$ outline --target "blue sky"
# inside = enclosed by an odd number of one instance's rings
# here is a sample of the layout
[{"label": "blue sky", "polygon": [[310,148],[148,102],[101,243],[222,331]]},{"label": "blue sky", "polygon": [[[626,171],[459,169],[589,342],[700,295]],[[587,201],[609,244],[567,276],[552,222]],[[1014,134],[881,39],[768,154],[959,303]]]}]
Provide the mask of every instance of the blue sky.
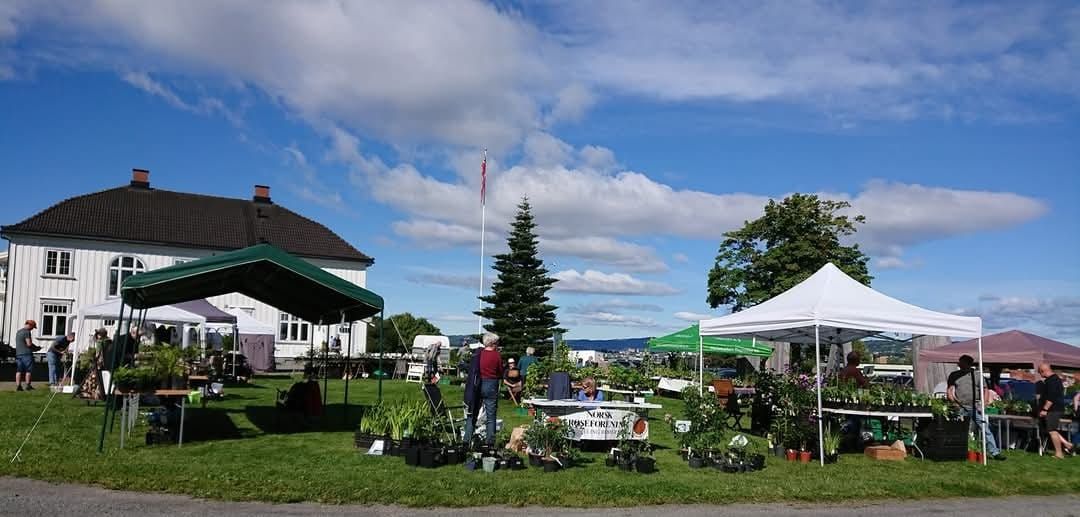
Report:
[{"label": "blue sky", "polygon": [[904,4],[758,3],[748,6],[685,2],[421,3],[231,2],[225,6],[176,2],[89,2],[76,8],[65,3],[13,1],[0,4],[0,150],[5,189],[0,224],[12,224],[64,198],[125,183],[132,167],[149,168],[156,187],[248,198],[254,183],[270,184],[274,201],[324,223],[376,260],[368,285],[387,299],[390,312],[409,311],[431,318],[448,334],[475,330],[479,229],[478,183],[481,148],[489,148],[488,249],[497,249],[520,196],[529,195],[536,211],[544,258],[559,282],[553,295],[562,321],[576,339],[665,334],[704,314],[720,314],[705,305],[705,276],[723,233],[758,215],[765,200],[798,191],[850,201],[869,220],[856,239],[873,257],[874,286],[887,294],[930,308],[983,316],[989,331],[1020,328],[1080,344],[1080,108],[1080,8],[1066,3],[940,3],[913,11]]}]

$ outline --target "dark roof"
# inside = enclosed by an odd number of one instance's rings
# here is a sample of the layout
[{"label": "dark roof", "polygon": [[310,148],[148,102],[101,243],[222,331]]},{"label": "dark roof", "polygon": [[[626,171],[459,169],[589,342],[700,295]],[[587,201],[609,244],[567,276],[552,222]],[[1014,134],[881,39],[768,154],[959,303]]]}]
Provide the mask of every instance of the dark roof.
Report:
[{"label": "dark roof", "polygon": [[44,235],[165,245],[203,249],[234,250],[262,243],[268,243],[298,256],[373,263],[373,259],[359,251],[325,226],[268,201],[256,201],[177,192],[137,186],[125,186],[67,199],[17,224],[0,227],[0,233]]}]

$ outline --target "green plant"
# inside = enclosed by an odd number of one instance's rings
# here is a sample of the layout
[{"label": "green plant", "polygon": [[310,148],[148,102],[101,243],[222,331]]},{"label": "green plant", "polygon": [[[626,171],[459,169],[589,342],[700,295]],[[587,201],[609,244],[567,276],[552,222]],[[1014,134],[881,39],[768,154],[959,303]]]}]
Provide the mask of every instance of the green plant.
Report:
[{"label": "green plant", "polygon": [[826,432],[823,438],[823,446],[825,454],[830,455],[837,454],[841,440],[841,436],[839,433],[835,433],[831,432]]},{"label": "green plant", "polygon": [[532,422],[524,434],[525,442],[532,453],[539,454],[545,457],[554,458],[571,452],[571,437],[573,433],[567,424],[557,417],[549,417],[545,419],[537,419]]},{"label": "green plant", "polygon": [[632,415],[628,415],[624,419],[618,435],[618,447],[624,457],[629,461],[635,461],[640,458],[645,458],[652,457],[653,447],[647,438],[640,438],[636,439],[632,437],[633,424],[636,417]]},{"label": "green plant", "polygon": [[92,368],[97,356],[97,347],[92,346],[79,353],[77,361],[77,369],[82,372],[88,371]]},{"label": "green plant", "polygon": [[115,369],[115,370],[112,374],[112,383],[118,388],[122,390],[130,390],[137,389],[139,384],[139,374],[136,369],[122,366]]}]

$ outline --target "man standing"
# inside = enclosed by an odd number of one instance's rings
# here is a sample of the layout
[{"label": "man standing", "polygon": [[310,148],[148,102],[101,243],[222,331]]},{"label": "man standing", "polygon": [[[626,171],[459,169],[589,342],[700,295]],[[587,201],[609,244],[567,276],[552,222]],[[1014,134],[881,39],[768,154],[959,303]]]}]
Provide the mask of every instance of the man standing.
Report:
[{"label": "man standing", "polygon": [[958,360],[958,370],[951,373],[947,380],[947,398],[960,406],[961,412],[964,416],[972,418],[972,424],[980,427],[985,437],[987,451],[991,458],[998,460],[1005,460],[997,446],[996,441],[982,413],[980,404],[982,396],[974,365],[974,359],[968,355],[963,355]]},{"label": "man standing", "polygon": [[[482,402],[486,423],[485,442],[489,445],[494,445],[496,428],[496,418],[498,399],[503,376],[503,369],[501,357],[497,349],[499,338],[495,333],[484,333],[482,340],[484,348],[476,354],[480,357],[474,362],[478,363],[480,386],[479,394]],[[465,423],[464,438],[466,444],[470,443],[475,430],[475,417],[470,417]]]},{"label": "man standing", "polygon": [[866,388],[870,383],[859,367],[860,365],[860,354],[856,351],[852,351],[846,356],[847,366],[838,373],[838,380],[842,383],[853,383],[859,388]]},{"label": "man standing", "polygon": [[62,358],[66,354],[69,347],[75,338],[75,332],[68,332],[66,335],[60,336],[55,339],[46,354],[48,363],[49,375],[49,386],[58,386],[63,378],[62,368],[63,370]]},{"label": "man standing", "polygon": [[16,391],[24,391],[23,384],[23,378],[25,377],[26,386],[25,390],[33,390],[31,382],[31,373],[33,365],[33,352],[41,349],[34,344],[31,336],[32,330],[36,329],[36,322],[33,320],[27,320],[22,328],[16,333],[15,344],[15,350],[16,372],[15,381],[17,386]]},{"label": "man standing", "polygon": [[1063,450],[1072,453],[1072,446],[1061,435],[1059,431],[1060,423],[1063,413],[1064,386],[1060,377],[1054,373],[1048,363],[1039,364],[1038,372],[1043,379],[1044,385],[1044,396],[1038,402],[1040,423],[1048,433],[1055,450],[1055,458],[1063,458]]},{"label": "man standing", "polygon": [[537,359],[534,355],[535,351],[534,347],[527,347],[525,355],[521,357],[518,363],[521,375],[524,380],[527,376],[527,372],[530,365],[537,361]]}]

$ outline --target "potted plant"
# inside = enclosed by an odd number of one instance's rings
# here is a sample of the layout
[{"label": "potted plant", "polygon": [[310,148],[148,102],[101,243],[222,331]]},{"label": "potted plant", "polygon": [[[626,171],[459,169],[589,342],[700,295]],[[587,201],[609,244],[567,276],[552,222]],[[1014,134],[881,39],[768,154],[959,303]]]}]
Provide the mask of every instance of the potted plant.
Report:
[{"label": "potted plant", "polygon": [[526,429],[525,440],[529,448],[534,451],[539,451],[545,472],[553,472],[568,465],[572,459],[570,455],[570,438],[572,432],[566,423],[556,417],[549,417],[543,420],[537,419]]},{"label": "potted plant", "polygon": [[969,434],[967,460],[971,463],[982,463],[981,454],[981,445],[979,441]]},{"label": "potted plant", "polygon": [[841,440],[841,437],[839,433],[834,433],[830,431],[825,434],[823,438],[823,445],[825,453],[825,463],[835,463],[838,459],[839,455],[838,452]]},{"label": "potted plant", "polygon": [[119,367],[112,373],[112,381],[116,389],[122,391],[134,391],[138,389],[139,379],[139,375],[135,369],[126,367]]},{"label": "potted plant", "polygon": [[810,462],[812,458],[812,454],[810,450],[807,449],[807,445],[805,441],[801,445],[799,451],[799,461],[805,464]]}]

